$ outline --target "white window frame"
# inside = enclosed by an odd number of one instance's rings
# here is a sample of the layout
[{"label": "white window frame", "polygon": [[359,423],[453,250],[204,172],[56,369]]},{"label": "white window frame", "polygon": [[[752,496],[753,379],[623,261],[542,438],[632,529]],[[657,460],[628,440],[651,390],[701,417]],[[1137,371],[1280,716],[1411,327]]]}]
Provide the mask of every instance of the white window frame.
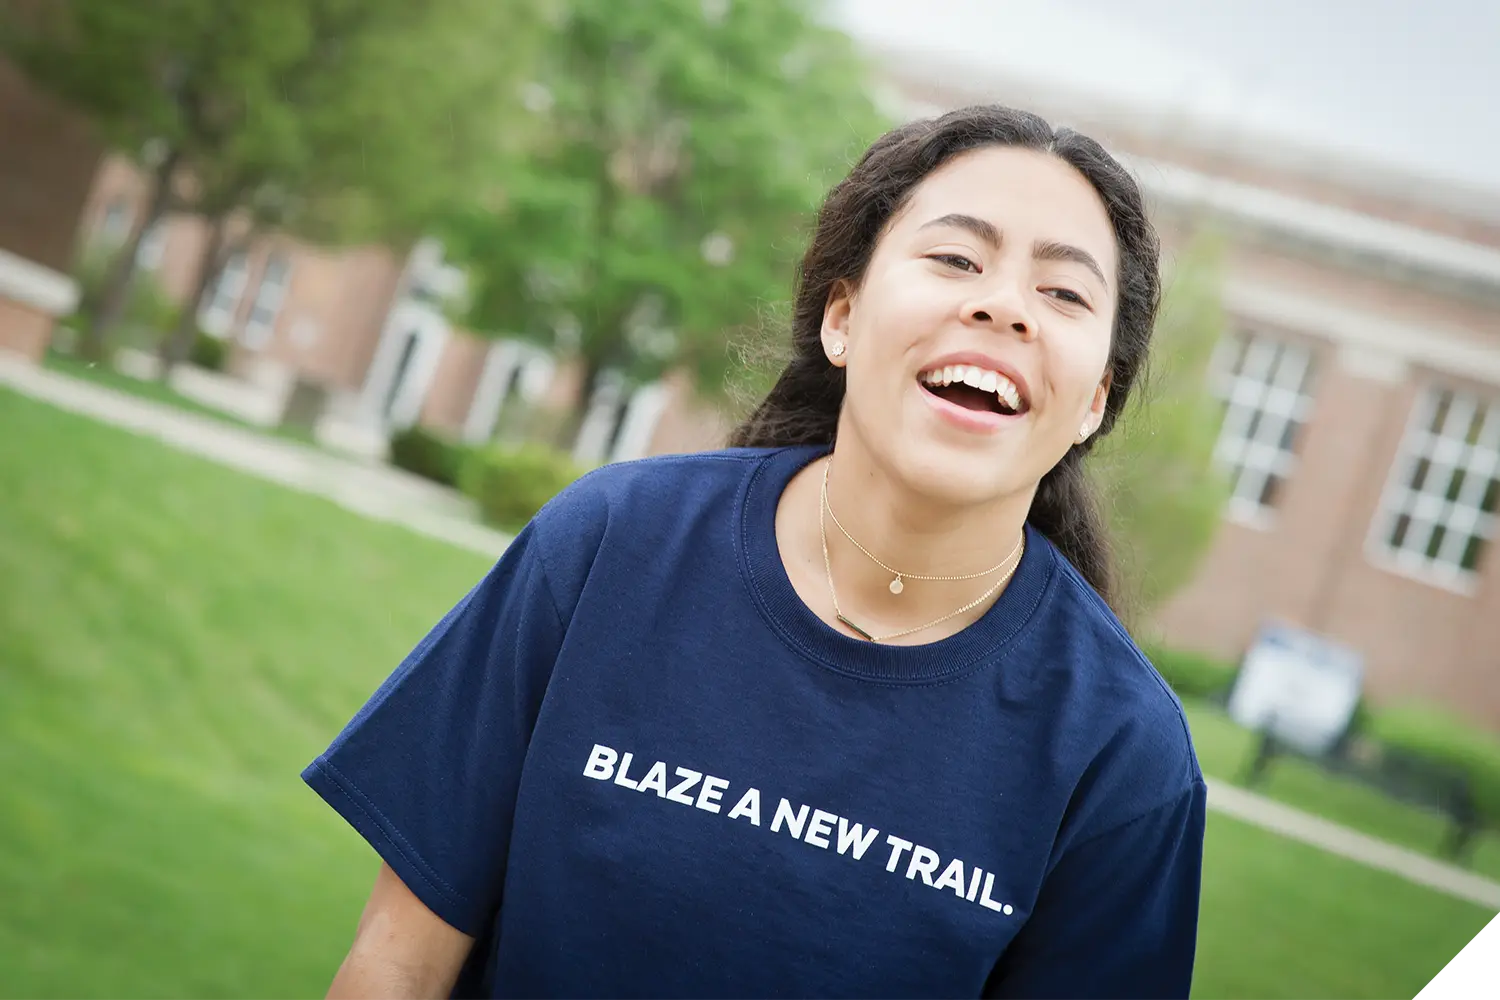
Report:
[{"label": "white window frame", "polygon": [[212,289],[198,315],[199,324],[203,331],[215,337],[224,338],[228,336],[244,292],[248,277],[248,260],[244,252],[235,252],[226,262],[212,285]]},{"label": "white window frame", "polygon": [[[1232,490],[1226,512],[1231,519],[1257,527],[1268,527],[1274,519],[1276,506],[1262,502],[1268,482],[1274,477],[1287,484],[1295,470],[1300,432],[1310,419],[1314,402],[1310,391],[1316,367],[1312,349],[1304,343],[1251,330],[1234,331],[1220,342],[1211,366],[1213,393],[1225,406],[1213,460],[1230,475]],[[1290,444],[1283,444],[1291,424]]]},{"label": "white window frame", "polygon": [[[1422,392],[1412,412],[1367,542],[1367,554],[1374,564],[1433,585],[1471,594],[1496,535],[1497,507],[1500,503],[1500,394],[1431,384]],[[1472,567],[1463,566],[1471,545],[1475,553]],[[1421,485],[1413,485],[1420,472]]]},{"label": "white window frame", "polygon": [[118,248],[123,245],[130,234],[134,213],[128,199],[122,196],[113,199],[107,204],[100,220],[96,238],[101,245],[113,249]]},{"label": "white window frame", "polygon": [[167,219],[161,218],[152,223],[143,234],[137,248],[137,266],[146,271],[155,271],[162,263],[165,253],[167,238]]},{"label": "white window frame", "polygon": [[241,339],[245,346],[253,350],[261,350],[270,340],[291,285],[293,262],[288,254],[274,250],[269,255],[263,268],[254,298],[242,332]]}]

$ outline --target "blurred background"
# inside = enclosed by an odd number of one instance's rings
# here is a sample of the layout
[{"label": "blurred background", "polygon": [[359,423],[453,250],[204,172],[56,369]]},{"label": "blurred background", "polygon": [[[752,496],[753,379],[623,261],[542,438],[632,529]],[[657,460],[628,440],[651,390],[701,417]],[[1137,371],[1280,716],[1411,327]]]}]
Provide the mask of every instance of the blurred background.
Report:
[{"label": "blurred background", "polygon": [[0,907],[0,996],[321,996],[347,945],[377,861],[297,774],[542,503],[588,467],[716,445],[777,372],[793,273],[820,197],[891,124],[979,101],[1018,105],[1097,137],[1138,176],[1167,245],[1168,292],[1148,389],[1094,463],[1116,532],[1132,629],[1185,702],[1212,791],[1196,997],[1412,997],[1500,908],[1500,554],[1492,546],[1500,494],[1500,92],[1500,8],[1475,0],[900,2],[894,0],[0,0]]}]

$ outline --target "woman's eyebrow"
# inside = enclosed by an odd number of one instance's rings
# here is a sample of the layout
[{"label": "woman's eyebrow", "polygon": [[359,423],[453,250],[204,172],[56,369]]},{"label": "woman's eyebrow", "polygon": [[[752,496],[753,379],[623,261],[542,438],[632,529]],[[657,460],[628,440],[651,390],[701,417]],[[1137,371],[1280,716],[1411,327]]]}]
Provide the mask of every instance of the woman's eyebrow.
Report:
[{"label": "woman's eyebrow", "polygon": [[999,248],[1001,244],[1001,232],[992,223],[974,216],[961,213],[951,213],[931,220],[919,227],[919,231],[935,227],[953,227],[966,230],[995,248]]},{"label": "woman's eyebrow", "polygon": [[1101,267],[1093,255],[1079,247],[1051,240],[1039,240],[1033,244],[1032,258],[1039,261],[1054,261],[1078,263],[1090,269],[1107,290],[1110,286]]},{"label": "woman's eyebrow", "polygon": [[[1090,269],[1107,290],[1109,283],[1102,268],[1094,256],[1084,249],[1068,244],[1051,240],[1040,240],[1033,244],[1032,256],[1034,260],[1078,263]],[[918,231],[936,227],[952,227],[966,230],[992,247],[998,249],[1002,243],[1002,233],[995,225],[983,219],[963,213],[950,213],[924,223]]]}]

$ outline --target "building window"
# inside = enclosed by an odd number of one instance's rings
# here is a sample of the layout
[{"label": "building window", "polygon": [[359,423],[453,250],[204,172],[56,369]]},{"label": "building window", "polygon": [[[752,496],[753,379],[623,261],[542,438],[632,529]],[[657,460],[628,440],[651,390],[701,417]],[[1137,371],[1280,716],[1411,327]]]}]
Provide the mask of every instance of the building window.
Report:
[{"label": "building window", "polygon": [[291,265],[286,255],[279,252],[273,252],[268,259],[262,274],[249,315],[245,324],[242,340],[247,347],[257,350],[262,349],[270,339],[290,285]]},{"label": "building window", "polygon": [[1475,571],[1494,532],[1496,506],[1500,501],[1500,401],[1486,400],[1475,394],[1436,388],[1427,390],[1415,408],[1391,480],[1385,491],[1372,542],[1400,569],[1454,584],[1464,584]]},{"label": "building window", "polygon": [[244,291],[248,272],[248,263],[243,253],[235,253],[228,260],[219,274],[199,313],[199,323],[204,331],[214,336],[223,337],[228,335]]},{"label": "building window", "polygon": [[1234,516],[1252,521],[1263,520],[1275,506],[1296,462],[1296,449],[1300,432],[1310,415],[1313,400],[1309,394],[1313,365],[1309,348],[1259,335],[1232,334],[1221,344],[1212,368],[1214,392],[1224,404],[1224,416],[1214,459],[1229,472],[1233,486],[1228,511]]},{"label": "building window", "polygon": [[154,271],[161,265],[166,245],[166,219],[158,219],[143,234],[137,248],[137,265],[143,270]]},{"label": "building window", "polygon": [[117,198],[108,203],[97,231],[97,239],[99,243],[112,250],[121,246],[129,236],[133,214],[128,200],[124,198]]}]

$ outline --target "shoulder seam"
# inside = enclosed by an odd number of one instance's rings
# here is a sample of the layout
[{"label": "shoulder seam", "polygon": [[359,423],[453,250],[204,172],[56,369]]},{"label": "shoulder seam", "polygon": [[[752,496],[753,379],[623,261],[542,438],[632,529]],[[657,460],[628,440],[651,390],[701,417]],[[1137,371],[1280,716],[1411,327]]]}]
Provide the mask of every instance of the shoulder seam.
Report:
[{"label": "shoulder seam", "polygon": [[[1190,727],[1178,696],[1110,610],[1106,606],[1101,617],[1108,628],[1121,639],[1137,662],[1146,669],[1153,680],[1172,705],[1188,749],[1189,772],[1192,780],[1201,782],[1203,778],[1197,762]],[[1075,570],[1071,572],[1066,567],[1062,573],[1080,599],[1096,607],[1104,602],[1097,594],[1085,586]]]},{"label": "shoulder seam", "polygon": [[567,625],[561,611],[561,604],[558,597],[552,575],[547,566],[547,547],[544,543],[544,530],[539,521],[536,522],[535,554],[537,566],[542,578],[543,586],[560,630],[566,633]]},{"label": "shoulder seam", "polygon": [[1198,788],[1202,787],[1206,801],[1207,787],[1205,780],[1200,776],[1192,779],[1187,786],[1171,797],[1142,810],[1130,818],[1089,836],[1067,848],[1070,853],[1106,837],[1117,834],[1155,814],[1177,806],[1180,801],[1194,793]]}]

